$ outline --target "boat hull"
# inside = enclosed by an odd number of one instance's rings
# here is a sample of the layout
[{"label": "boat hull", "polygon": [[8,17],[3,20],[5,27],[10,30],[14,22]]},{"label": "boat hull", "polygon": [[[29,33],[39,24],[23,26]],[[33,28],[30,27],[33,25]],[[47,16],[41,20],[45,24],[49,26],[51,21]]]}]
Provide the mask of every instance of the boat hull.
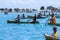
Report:
[{"label": "boat hull", "polygon": [[53,25],[60,26],[60,23],[53,24],[49,22],[48,21],[48,25]]},{"label": "boat hull", "polygon": [[46,34],[44,34],[46,40],[60,40],[60,38],[56,38]]},{"label": "boat hull", "polygon": [[22,19],[29,19],[27,18],[19,18]]},{"label": "boat hull", "polygon": [[37,22],[21,22],[13,21],[7,20],[7,23],[18,23],[25,24],[23,23],[27,24],[25,23],[32,24],[39,24],[38,20]]},{"label": "boat hull", "polygon": [[[37,17],[39,16],[35,17],[38,18],[46,18],[46,16]],[[28,18],[34,18],[34,16],[28,16]]]}]

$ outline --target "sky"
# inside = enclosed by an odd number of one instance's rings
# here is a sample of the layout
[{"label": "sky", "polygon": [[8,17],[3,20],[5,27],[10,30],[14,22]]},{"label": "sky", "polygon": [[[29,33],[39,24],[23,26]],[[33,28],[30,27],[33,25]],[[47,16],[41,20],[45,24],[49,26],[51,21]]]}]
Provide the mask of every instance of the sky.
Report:
[{"label": "sky", "polygon": [[46,7],[49,6],[60,7],[60,0],[0,0],[0,8],[40,8],[42,6]]}]

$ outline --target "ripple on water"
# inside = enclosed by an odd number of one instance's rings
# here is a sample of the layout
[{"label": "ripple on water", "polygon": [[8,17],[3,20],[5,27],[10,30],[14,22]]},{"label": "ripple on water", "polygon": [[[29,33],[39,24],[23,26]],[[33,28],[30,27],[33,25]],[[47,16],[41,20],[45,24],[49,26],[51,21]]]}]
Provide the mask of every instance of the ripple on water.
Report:
[{"label": "ripple on water", "polygon": [[[8,24],[7,21],[8,19],[13,20],[14,18],[16,18],[17,15],[19,14],[12,14],[12,13],[11,14],[5,15],[4,14],[0,14],[0,38],[1,40],[45,40],[45,38],[44,35],[43,35],[45,32],[46,34],[51,34],[53,31],[52,29],[53,29],[54,26],[53,25],[45,25],[45,22],[46,24],[48,23],[46,23],[47,22],[48,18],[45,18],[45,19],[37,19],[40,22],[40,24]],[[56,26],[58,31],[58,33],[60,35],[60,26]],[[21,21],[26,21],[29,20],[29,19],[26,20],[26,19],[23,20],[21,19]],[[28,15],[31,15],[31,14],[28,14]],[[60,19],[57,19],[59,21]],[[27,14],[26,14],[27,15]]]}]

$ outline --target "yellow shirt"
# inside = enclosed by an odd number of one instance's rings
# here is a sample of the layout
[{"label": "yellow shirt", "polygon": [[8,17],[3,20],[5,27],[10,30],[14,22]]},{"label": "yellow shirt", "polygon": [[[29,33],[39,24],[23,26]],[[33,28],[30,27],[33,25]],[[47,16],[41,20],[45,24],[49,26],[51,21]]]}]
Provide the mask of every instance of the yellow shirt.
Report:
[{"label": "yellow shirt", "polygon": [[53,33],[54,38],[55,37],[58,37],[58,33],[56,32],[57,33]]}]

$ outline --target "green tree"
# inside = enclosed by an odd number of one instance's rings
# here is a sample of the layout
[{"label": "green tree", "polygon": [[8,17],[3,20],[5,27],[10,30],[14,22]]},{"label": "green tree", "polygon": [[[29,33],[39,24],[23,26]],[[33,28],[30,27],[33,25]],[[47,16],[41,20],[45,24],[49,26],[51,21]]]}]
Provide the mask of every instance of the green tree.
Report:
[{"label": "green tree", "polygon": [[45,9],[44,6],[41,6],[40,10],[44,10]]}]

